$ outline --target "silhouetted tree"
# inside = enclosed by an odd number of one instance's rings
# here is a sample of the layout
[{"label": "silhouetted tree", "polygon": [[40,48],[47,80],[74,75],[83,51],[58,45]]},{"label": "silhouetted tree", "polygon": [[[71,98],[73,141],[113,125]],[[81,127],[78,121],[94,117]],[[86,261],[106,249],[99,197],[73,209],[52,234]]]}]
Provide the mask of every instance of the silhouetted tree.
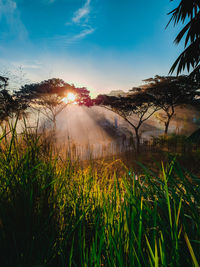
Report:
[{"label": "silhouetted tree", "polygon": [[165,134],[167,134],[170,122],[175,113],[175,107],[186,104],[192,104],[195,99],[199,94],[198,90],[200,87],[199,83],[195,80],[190,80],[187,75],[177,76],[158,76],[158,75],[153,78],[151,78],[144,80],[147,84],[145,91],[149,94],[154,97],[155,105],[159,107],[165,112],[165,117],[162,118],[163,122],[165,126]]},{"label": "silhouetted tree", "polygon": [[0,76],[0,90],[6,89],[6,88],[8,85],[8,78],[6,77]]},{"label": "silhouetted tree", "polygon": [[[160,107],[155,106],[154,103],[154,97],[149,94],[145,94],[147,93],[145,91],[141,89],[141,90],[134,91],[134,93],[130,91],[130,93],[125,97],[119,97],[104,95],[99,95],[95,100],[95,104],[98,105],[103,106],[103,107],[116,113],[120,116],[134,129],[136,137],[136,149],[138,153],[140,149],[140,135],[139,131],[142,124],[150,118],[159,108]],[[137,122],[133,121],[132,115],[134,115],[138,118]]]},{"label": "silhouetted tree", "polygon": [[52,78],[53,79],[46,80],[39,83],[28,84],[21,87],[19,91],[15,93],[16,97],[21,100],[25,104],[38,110],[46,116],[53,123],[54,131],[56,127],[56,116],[70,103],[64,103],[63,98],[67,96],[68,93],[74,93],[76,96],[76,103],[80,105],[85,105],[90,106],[92,102],[89,95],[89,91],[85,88],[77,88],[73,85],[67,83],[60,79]]},{"label": "silhouetted tree", "polygon": [[15,67],[11,69],[7,68],[4,66],[2,67],[0,67],[0,76],[7,77],[9,81],[9,83],[7,89],[11,91],[12,92],[19,89],[20,88],[25,84],[31,83],[31,81],[26,77],[27,75],[22,66]]},{"label": "silhouetted tree", "polygon": [[25,108],[25,106],[16,98],[11,94],[7,88],[8,86],[8,78],[1,76],[0,77],[0,122],[6,121],[10,118],[11,118],[15,115],[19,115]]},{"label": "silhouetted tree", "polygon": [[13,100],[12,97],[7,90],[8,82],[8,78],[1,76],[0,77],[0,120],[1,122],[9,117],[11,113],[12,103]]},{"label": "silhouetted tree", "polygon": [[175,26],[180,23],[184,25],[183,27],[177,36],[174,42],[177,44],[179,44],[181,40],[185,39],[185,45],[184,50],[175,61],[170,70],[170,73],[173,73],[177,67],[177,74],[180,74],[187,67],[188,73],[192,67],[194,76],[199,75],[200,71],[200,63],[199,65],[200,59],[200,0],[181,0],[176,8],[172,10],[169,14],[171,14],[171,18],[168,24],[173,22]]}]

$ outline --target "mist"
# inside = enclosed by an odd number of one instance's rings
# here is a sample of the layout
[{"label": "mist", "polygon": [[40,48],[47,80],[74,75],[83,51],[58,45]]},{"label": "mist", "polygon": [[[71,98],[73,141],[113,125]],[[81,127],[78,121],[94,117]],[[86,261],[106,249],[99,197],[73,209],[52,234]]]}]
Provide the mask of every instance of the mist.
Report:
[{"label": "mist", "polygon": [[[109,111],[104,108],[95,106],[90,108],[76,105],[69,105],[57,115],[56,122],[56,134],[55,143],[61,154],[68,152],[72,158],[78,158],[82,159],[97,158],[114,155],[117,155],[131,149],[135,150],[135,136],[134,129],[129,126],[120,116],[111,111]],[[169,133],[171,133],[190,135],[199,126],[194,122],[194,118],[199,116],[199,113],[189,108],[181,108],[177,109],[175,118],[172,120]],[[155,137],[163,134],[164,130],[163,125],[157,121],[154,115],[152,118],[142,125],[140,133],[141,143],[151,139],[153,135]],[[53,126],[51,121],[40,115],[39,128],[41,133],[44,129],[51,132]],[[29,117],[29,124],[32,125],[37,122],[36,114]],[[132,116],[131,118],[132,122],[136,122],[138,117]],[[185,115],[182,117],[183,111]]]}]

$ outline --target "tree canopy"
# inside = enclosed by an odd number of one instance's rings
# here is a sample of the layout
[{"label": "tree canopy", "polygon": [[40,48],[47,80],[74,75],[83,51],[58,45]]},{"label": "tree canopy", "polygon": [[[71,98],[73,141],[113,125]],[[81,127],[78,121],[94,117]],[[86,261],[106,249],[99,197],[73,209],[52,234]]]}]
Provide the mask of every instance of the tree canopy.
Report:
[{"label": "tree canopy", "polygon": [[8,118],[12,117],[16,114],[18,115],[26,108],[24,104],[17,98],[14,97],[7,88],[9,84],[8,79],[7,77],[0,76],[0,122],[5,121],[3,120],[8,120]]},{"label": "tree canopy", "polygon": [[196,98],[200,94],[198,90],[200,88],[198,82],[194,79],[189,79],[187,75],[175,76],[160,76],[158,75],[153,78],[151,78],[144,80],[146,83],[145,89],[146,93],[154,97],[154,102],[156,106],[160,107],[164,111],[166,116],[161,119],[165,126],[165,134],[167,134],[169,125],[170,122],[175,113],[175,107],[185,104],[193,104]]},{"label": "tree canopy", "polygon": [[0,90],[6,89],[6,88],[8,85],[8,78],[6,77],[0,76]]},{"label": "tree canopy", "polygon": [[55,78],[51,78],[53,79],[46,80],[39,83],[27,84],[21,87],[19,91],[15,92],[16,97],[21,100],[22,103],[24,103],[30,107],[40,110],[49,120],[53,122],[55,129],[56,125],[56,117],[69,103],[64,102],[63,100],[67,95],[68,93],[72,93],[76,96],[75,102],[79,105],[84,105],[89,106],[93,104],[89,95],[89,91],[84,87],[78,88],[65,82],[61,79]]},{"label": "tree canopy", "polygon": [[82,104],[89,105],[91,98],[90,100],[89,92],[85,87],[79,88],[76,87],[65,82],[61,79],[55,78],[51,78],[53,79],[46,80],[39,83],[27,84],[21,87],[19,91],[16,92],[16,94],[22,101],[26,101],[31,104],[35,102],[35,103],[40,104],[40,100],[45,97],[54,96],[61,100],[64,97],[70,92],[75,94],[76,96],[76,101],[78,104]]},{"label": "tree canopy", "polygon": [[[153,115],[158,109],[158,107],[154,105],[154,96],[147,94],[145,90],[141,88],[137,88],[137,90],[130,90],[128,95],[124,97],[120,96],[118,97],[114,96],[102,95],[97,96],[95,103],[97,105],[103,106],[103,107],[116,113],[120,116],[132,127],[133,127],[136,135],[136,146],[137,152],[139,152],[140,140],[140,136],[139,132],[141,125]],[[137,121],[133,121],[132,117],[130,116],[134,115],[137,117]]]}]

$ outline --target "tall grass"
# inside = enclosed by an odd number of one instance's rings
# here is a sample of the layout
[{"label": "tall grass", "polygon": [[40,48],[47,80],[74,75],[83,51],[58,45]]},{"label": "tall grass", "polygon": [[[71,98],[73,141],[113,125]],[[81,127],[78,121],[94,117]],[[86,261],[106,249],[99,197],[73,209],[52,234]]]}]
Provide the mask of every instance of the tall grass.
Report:
[{"label": "tall grass", "polygon": [[92,164],[83,168],[80,163],[62,159],[53,152],[53,145],[44,143],[42,137],[25,129],[24,134],[16,135],[15,126],[11,126],[10,134],[2,133],[0,149],[0,266],[112,266],[199,266],[200,256],[200,179],[185,171],[173,160],[164,167],[161,163],[159,176],[142,166],[144,175],[137,176],[133,170],[129,170],[123,165],[123,172],[115,169],[115,162],[109,164],[104,161],[99,169]]}]

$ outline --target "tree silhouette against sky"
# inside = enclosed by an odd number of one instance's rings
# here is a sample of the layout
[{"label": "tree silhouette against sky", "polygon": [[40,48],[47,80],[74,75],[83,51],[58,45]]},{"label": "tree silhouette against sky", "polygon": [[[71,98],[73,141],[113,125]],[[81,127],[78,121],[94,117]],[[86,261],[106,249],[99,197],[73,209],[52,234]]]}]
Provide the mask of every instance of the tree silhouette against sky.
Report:
[{"label": "tree silhouette against sky", "polygon": [[[133,88],[128,95],[124,97],[120,96],[119,97],[104,95],[99,95],[95,100],[95,104],[103,107],[109,110],[114,112],[124,119],[130,126],[134,129],[136,137],[136,150],[139,154],[140,148],[140,129],[144,122],[148,120],[159,108],[158,106],[155,106],[154,102],[154,98],[151,94],[146,94],[145,90],[137,88],[136,92]],[[133,115],[135,115],[137,119],[137,122],[133,121]]]},{"label": "tree silhouette against sky", "polygon": [[147,93],[154,97],[155,105],[159,107],[164,111],[165,115],[161,119],[165,126],[165,133],[167,135],[170,122],[172,118],[175,114],[175,108],[182,105],[187,104],[193,104],[196,98],[199,94],[198,90],[200,86],[200,83],[192,79],[188,79],[188,76],[184,75],[178,76],[162,76],[156,75],[155,77],[144,80],[146,83],[146,93]]},{"label": "tree silhouette against sky", "polygon": [[76,104],[90,106],[92,102],[89,95],[89,91],[84,87],[78,88],[65,82],[61,79],[55,78],[51,78],[53,79],[46,80],[39,83],[29,84],[22,86],[20,90],[15,93],[16,97],[28,106],[40,111],[44,115],[53,123],[53,128],[55,132],[56,128],[56,118],[59,113],[69,104],[72,102],[64,102],[63,100],[67,95],[69,93],[73,93],[76,99],[75,100]]},{"label": "tree silhouette against sky", "polygon": [[26,107],[18,98],[14,97],[12,93],[8,90],[9,83],[9,79],[7,77],[1,76],[0,77],[0,123],[4,122],[2,121],[7,121],[10,119],[8,118],[13,118],[15,115],[18,116],[22,114],[22,113],[26,108]]},{"label": "tree silhouette against sky", "polygon": [[184,50],[175,61],[170,70],[170,74],[177,70],[177,74],[179,74],[187,68],[188,73],[192,68],[192,74],[199,74],[200,70],[200,12],[200,0],[181,0],[178,6],[168,14],[172,15],[171,16],[170,20],[167,26],[171,23],[174,23],[174,26],[177,26],[179,24],[183,24],[183,27],[176,37],[174,41],[177,45],[184,39]]}]

